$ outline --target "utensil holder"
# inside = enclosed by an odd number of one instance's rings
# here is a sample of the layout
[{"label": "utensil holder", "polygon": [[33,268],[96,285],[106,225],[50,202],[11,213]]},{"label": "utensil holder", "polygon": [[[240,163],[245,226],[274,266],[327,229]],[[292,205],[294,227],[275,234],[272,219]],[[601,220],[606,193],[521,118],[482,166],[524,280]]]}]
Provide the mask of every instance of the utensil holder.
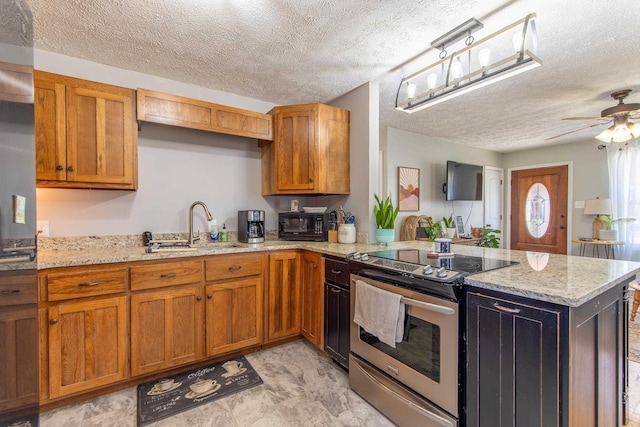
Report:
[{"label": "utensil holder", "polygon": [[356,230],[354,224],[340,224],[338,228],[338,242],[346,244],[352,244],[356,242]]}]

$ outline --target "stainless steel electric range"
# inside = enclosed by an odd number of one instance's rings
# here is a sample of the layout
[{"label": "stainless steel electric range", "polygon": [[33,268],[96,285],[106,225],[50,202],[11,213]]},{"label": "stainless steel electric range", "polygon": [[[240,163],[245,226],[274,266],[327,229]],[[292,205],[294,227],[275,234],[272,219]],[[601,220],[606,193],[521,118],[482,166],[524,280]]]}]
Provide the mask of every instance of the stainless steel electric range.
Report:
[{"label": "stainless steel electric range", "polygon": [[[413,249],[396,249],[360,254],[349,254],[348,259],[351,269],[351,314],[350,340],[351,350],[349,371],[350,387],[398,425],[445,426],[458,426],[462,412],[464,373],[464,309],[462,286],[465,277],[471,274],[511,266],[517,262],[455,254],[451,257],[430,258],[428,251]],[[382,342],[353,321],[358,287],[368,285],[400,296],[405,311],[404,330],[401,341],[396,342],[395,348]]]}]

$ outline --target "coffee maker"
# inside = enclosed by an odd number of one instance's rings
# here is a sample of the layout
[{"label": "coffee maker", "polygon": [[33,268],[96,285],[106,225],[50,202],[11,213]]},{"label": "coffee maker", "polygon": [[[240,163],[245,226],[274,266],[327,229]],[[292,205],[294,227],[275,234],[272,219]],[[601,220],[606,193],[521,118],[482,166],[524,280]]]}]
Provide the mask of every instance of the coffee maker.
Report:
[{"label": "coffee maker", "polygon": [[265,241],[264,237],[265,233],[264,230],[265,212],[260,210],[246,210],[244,211],[238,211],[238,241],[246,243],[261,243]]}]

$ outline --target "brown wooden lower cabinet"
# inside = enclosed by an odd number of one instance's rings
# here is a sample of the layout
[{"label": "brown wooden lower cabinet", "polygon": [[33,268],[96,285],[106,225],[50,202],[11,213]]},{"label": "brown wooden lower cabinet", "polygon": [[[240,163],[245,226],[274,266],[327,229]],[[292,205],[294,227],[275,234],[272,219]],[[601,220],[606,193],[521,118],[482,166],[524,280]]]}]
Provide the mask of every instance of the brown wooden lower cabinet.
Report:
[{"label": "brown wooden lower cabinet", "polygon": [[196,361],[204,357],[203,333],[204,311],[203,286],[185,286],[131,295],[131,375],[135,376],[150,373]]},{"label": "brown wooden lower cabinet", "polygon": [[292,337],[300,334],[301,330],[300,302],[301,296],[300,270],[301,266],[300,255],[299,251],[282,251],[269,255],[269,275],[266,296],[266,341],[274,341]]},{"label": "brown wooden lower cabinet", "polygon": [[28,306],[2,307],[0,313],[0,372],[0,413],[17,408],[38,403],[38,356],[36,351],[38,347],[37,305]]},{"label": "brown wooden lower cabinet", "polygon": [[301,332],[303,336],[320,349],[324,351],[324,262],[324,258],[318,253],[306,251],[302,255],[302,287]]},{"label": "brown wooden lower cabinet", "polygon": [[87,301],[66,302],[48,307],[49,398],[54,398],[92,389],[124,379],[128,376],[127,361],[128,350],[127,339],[127,296],[114,297]]},{"label": "brown wooden lower cabinet", "polygon": [[211,284],[206,287],[206,353],[207,357],[226,353],[243,348],[261,344],[263,335],[262,307],[263,303],[263,289],[261,275],[222,283]]},{"label": "brown wooden lower cabinet", "polygon": [[624,404],[626,393],[626,355],[628,302],[624,298],[626,284],[621,284],[578,307],[567,307],[475,288],[467,294],[467,416],[466,425],[485,427],[522,426],[619,426],[624,424]]}]

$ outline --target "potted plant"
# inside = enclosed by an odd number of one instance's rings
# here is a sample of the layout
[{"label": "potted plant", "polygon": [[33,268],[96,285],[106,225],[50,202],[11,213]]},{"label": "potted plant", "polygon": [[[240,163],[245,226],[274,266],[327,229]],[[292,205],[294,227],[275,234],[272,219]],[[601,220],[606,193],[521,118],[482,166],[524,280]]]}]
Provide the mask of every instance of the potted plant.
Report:
[{"label": "potted plant", "polygon": [[374,206],[373,210],[376,222],[376,230],[375,234],[377,243],[388,245],[394,240],[395,235],[395,231],[394,227],[396,218],[399,211],[399,207],[394,208],[391,199],[390,194],[386,199],[382,200],[375,194],[374,195],[377,204]]},{"label": "potted plant", "polygon": [[622,223],[627,223],[636,221],[636,218],[626,218],[614,219],[609,215],[599,215],[596,219],[604,224],[604,229],[599,230],[598,234],[599,240],[606,241],[617,241],[618,237],[617,230],[612,228],[615,224]]},{"label": "potted plant", "polygon": [[443,220],[444,226],[446,230],[447,237],[453,239],[455,236],[456,231],[456,227],[453,215],[453,212],[448,218],[443,216]]},{"label": "potted plant", "polygon": [[426,225],[424,227],[425,232],[427,237],[429,241],[433,241],[437,238],[441,237],[442,229],[441,224],[433,221],[432,217],[427,217],[426,221]]},{"label": "potted plant", "polygon": [[492,229],[486,227],[481,229],[480,236],[480,241],[477,245],[483,247],[495,248],[499,248],[499,242],[500,238],[495,234],[499,234],[501,231],[496,229]]}]

